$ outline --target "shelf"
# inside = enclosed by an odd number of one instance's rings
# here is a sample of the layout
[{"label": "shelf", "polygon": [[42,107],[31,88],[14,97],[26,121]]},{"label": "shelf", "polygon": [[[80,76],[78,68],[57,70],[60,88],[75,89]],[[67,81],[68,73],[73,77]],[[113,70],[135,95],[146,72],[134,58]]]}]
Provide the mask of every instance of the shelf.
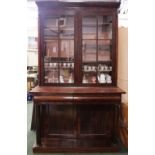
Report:
[{"label": "shelf", "polygon": [[[98,59],[98,64],[106,64],[111,62],[112,61],[107,61],[110,59],[105,59],[105,61],[102,59]],[[101,61],[100,62],[100,60],[101,60]]]},{"label": "shelf", "polygon": [[[54,67],[53,67],[47,66],[49,67],[44,67],[46,71],[47,70],[58,70],[58,66]],[[63,69],[66,70],[64,69],[70,70],[74,70],[74,67],[70,68],[72,67],[60,67],[59,65],[59,69]]]},{"label": "shelf", "polygon": [[[44,41],[47,42],[54,41],[58,41],[58,38],[53,38],[55,37],[51,38],[44,38]],[[73,38],[69,38],[65,37],[67,38],[61,37],[60,36],[60,41],[67,40],[73,40],[74,42],[74,36]]]},{"label": "shelf", "polygon": [[70,68],[72,67],[60,67],[60,69],[66,70],[64,69],[71,70],[73,71],[74,69],[74,67]]},{"label": "shelf", "polygon": [[104,22],[106,23],[98,24],[98,26],[108,26],[112,24],[112,22]]},{"label": "shelf", "polygon": [[63,63],[63,62],[68,63],[73,63],[74,62],[74,58],[70,58],[60,57],[58,58],[57,56],[56,58],[50,57],[45,57],[44,59],[45,63],[46,61],[50,62],[54,62]]},{"label": "shelf", "polygon": [[56,68],[57,67],[53,68],[49,67],[44,67],[45,71],[54,71],[58,72],[58,67]]},{"label": "shelf", "polygon": [[84,73],[96,73],[97,71],[98,70],[91,71],[93,70],[87,71],[83,70]]},{"label": "shelf", "polygon": [[86,73],[94,72],[98,72],[102,73],[103,71],[103,73],[107,72],[111,72],[113,70],[93,70],[95,71],[89,70],[91,71],[87,70],[88,71],[84,70],[82,71]]},{"label": "shelf", "polygon": [[[82,37],[83,42],[84,41],[85,41],[89,40],[87,41],[92,40],[97,41],[95,40],[101,41],[105,41],[105,44],[108,44],[111,45],[112,39],[108,38],[91,38],[93,37],[88,38]],[[100,37],[100,36],[99,35],[99,37]],[[106,43],[106,42],[107,42],[108,43]]]},{"label": "shelf", "polygon": [[104,64],[111,63],[111,60],[107,61],[97,61],[99,62],[95,61],[82,62],[82,64]]},{"label": "shelf", "polygon": [[101,40],[106,41],[112,41],[112,39],[106,39],[102,38],[104,39],[100,38],[102,39],[98,38],[94,39],[93,38],[83,39],[82,37],[82,40],[98,40],[103,41]]},{"label": "shelf", "polygon": [[[44,35],[44,38],[51,37],[57,37],[58,39],[58,36],[56,35],[52,35],[48,34],[50,35]],[[68,37],[74,37],[74,34],[67,34],[65,35],[60,33],[60,35],[61,35]],[[61,36],[59,36],[61,37],[63,36]]]},{"label": "shelf", "polygon": [[103,71],[103,73],[106,72],[112,72],[112,70],[107,70],[101,71],[103,70],[99,70],[97,71],[102,73]]},{"label": "shelf", "polygon": [[60,37],[60,41],[65,40],[73,40],[74,42],[74,36],[72,37],[67,37],[69,38],[61,36]]},{"label": "shelf", "polygon": [[113,23],[107,22],[106,23],[98,24],[99,25],[95,24],[82,24],[82,27],[95,27],[96,28],[98,26],[107,26]]},{"label": "shelf", "polygon": [[95,24],[82,24],[82,27],[95,27],[95,29],[97,25]]}]

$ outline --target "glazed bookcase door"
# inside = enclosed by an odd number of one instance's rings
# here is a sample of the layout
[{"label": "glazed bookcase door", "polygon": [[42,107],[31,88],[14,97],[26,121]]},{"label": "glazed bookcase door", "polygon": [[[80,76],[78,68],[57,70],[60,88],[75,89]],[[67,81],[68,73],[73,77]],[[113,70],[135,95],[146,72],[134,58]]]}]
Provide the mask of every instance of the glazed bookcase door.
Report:
[{"label": "glazed bookcase door", "polygon": [[112,16],[110,15],[84,15],[86,16],[82,16],[82,83],[85,84],[92,84],[96,85],[101,84],[111,85],[112,83],[112,35]]},{"label": "glazed bookcase door", "polygon": [[74,15],[65,15],[61,14],[63,15],[56,15],[46,16],[44,19],[43,25],[44,43],[44,51],[43,55],[44,59],[44,67],[43,65],[44,71],[44,84],[69,84],[69,83],[73,84],[74,82]]}]

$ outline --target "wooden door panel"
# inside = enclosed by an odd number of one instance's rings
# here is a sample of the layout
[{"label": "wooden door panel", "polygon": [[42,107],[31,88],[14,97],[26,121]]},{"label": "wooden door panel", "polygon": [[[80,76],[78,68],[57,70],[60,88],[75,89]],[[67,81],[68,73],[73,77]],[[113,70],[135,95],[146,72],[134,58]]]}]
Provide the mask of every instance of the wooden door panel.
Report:
[{"label": "wooden door panel", "polygon": [[42,136],[45,137],[61,137],[66,136],[66,137],[70,136],[72,137],[74,133],[75,123],[75,109],[73,105],[47,105],[42,108],[42,126],[41,124],[42,130]]},{"label": "wooden door panel", "polygon": [[95,136],[104,135],[111,135],[113,124],[113,118],[114,116],[113,107],[109,105],[97,105],[99,106],[93,105],[81,105],[80,107],[79,105],[79,110],[80,128],[80,135],[87,135],[91,134]]}]

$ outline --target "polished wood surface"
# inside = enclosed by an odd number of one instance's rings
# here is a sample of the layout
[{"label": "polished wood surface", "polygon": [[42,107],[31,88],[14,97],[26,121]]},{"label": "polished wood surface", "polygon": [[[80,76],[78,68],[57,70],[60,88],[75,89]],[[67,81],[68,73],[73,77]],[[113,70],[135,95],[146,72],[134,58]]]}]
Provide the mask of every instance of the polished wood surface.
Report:
[{"label": "polished wood surface", "polygon": [[48,87],[38,86],[32,90],[34,96],[33,98],[34,104],[36,108],[36,129],[37,133],[36,142],[38,144],[33,147],[33,151],[36,152],[93,152],[97,151],[101,152],[105,151],[107,152],[118,151],[119,149],[117,145],[117,142],[119,113],[121,101],[121,94],[125,92],[118,88],[92,88],[84,87],[80,88],[60,87]]},{"label": "polished wood surface", "polygon": [[42,94],[46,93],[47,95],[47,93],[54,94],[62,94],[60,93],[65,94],[110,94],[108,93],[113,94],[121,94],[125,93],[124,91],[117,87],[83,87],[85,86],[81,87],[63,87],[65,86],[61,87],[55,86],[56,87],[52,86],[37,86],[31,90],[31,93],[34,94]]},{"label": "polished wood surface", "polygon": [[116,146],[110,147],[93,147],[83,148],[79,147],[73,148],[67,148],[63,147],[65,148],[59,148],[58,150],[57,146],[55,149],[53,146],[53,148],[45,146],[46,147],[42,147],[35,145],[33,147],[33,152],[36,153],[50,153],[54,152],[52,153],[58,152],[62,153],[63,151],[63,153],[68,152],[66,153],[70,152],[77,153],[81,153],[85,152],[90,153],[88,152],[92,153],[95,152],[93,153],[98,152],[118,152],[119,150],[120,149]]},{"label": "polished wood surface", "polygon": [[111,7],[116,8],[118,8],[120,4],[120,2],[102,2],[100,1],[96,2],[98,1],[92,2],[94,1],[82,2],[66,2],[68,3],[61,1],[63,2],[58,1],[48,0],[47,1],[41,0],[36,0],[36,2],[39,7],[44,7],[42,8],[46,7],[44,8],[51,7],[49,8],[54,7],[54,8],[57,7],[98,7],[113,8]]},{"label": "polished wood surface", "polygon": [[93,101],[94,104],[91,104],[92,101],[88,102],[84,101],[80,101],[81,104],[76,104],[76,100],[72,101],[64,100],[63,102],[58,100],[55,101],[55,97],[48,96],[51,98],[43,96],[35,97],[34,101],[36,108],[36,115],[37,119],[36,126],[37,135],[36,140],[37,145],[33,147],[33,152],[60,152],[64,151],[71,152],[79,152],[110,151],[110,152],[119,150],[117,143],[117,133],[116,129],[118,128],[118,122],[120,102],[107,102],[107,104],[101,100],[97,102]]},{"label": "polished wood surface", "polygon": [[[59,104],[65,104],[64,103],[64,101],[66,105],[66,102],[70,102],[71,105],[73,101],[74,102],[77,102],[75,103],[80,104],[81,101],[83,105],[84,104],[88,104],[92,103],[96,104],[96,102],[102,102],[99,104],[109,104],[110,101],[111,102],[120,102],[121,98],[121,97],[117,95],[109,96],[82,96],[81,95],[79,96],[69,95],[71,96],[55,96],[49,95],[51,96],[34,96],[33,100],[38,104],[43,101],[49,102],[51,101],[50,105],[51,104],[58,104],[57,102],[59,102]],[[108,103],[106,103],[104,102],[108,102]]]}]

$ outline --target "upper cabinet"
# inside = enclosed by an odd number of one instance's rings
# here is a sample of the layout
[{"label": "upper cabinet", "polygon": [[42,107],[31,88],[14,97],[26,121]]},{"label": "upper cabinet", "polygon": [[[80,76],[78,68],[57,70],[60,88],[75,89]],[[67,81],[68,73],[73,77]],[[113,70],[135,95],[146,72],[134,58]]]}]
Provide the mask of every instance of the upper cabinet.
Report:
[{"label": "upper cabinet", "polygon": [[37,1],[39,8],[39,75],[39,85],[51,85],[68,86],[66,85],[75,86],[91,86],[115,86],[117,79],[117,8],[120,4],[117,2],[79,2],[75,3],[71,2],[53,2],[49,1],[42,3],[41,1]]}]

